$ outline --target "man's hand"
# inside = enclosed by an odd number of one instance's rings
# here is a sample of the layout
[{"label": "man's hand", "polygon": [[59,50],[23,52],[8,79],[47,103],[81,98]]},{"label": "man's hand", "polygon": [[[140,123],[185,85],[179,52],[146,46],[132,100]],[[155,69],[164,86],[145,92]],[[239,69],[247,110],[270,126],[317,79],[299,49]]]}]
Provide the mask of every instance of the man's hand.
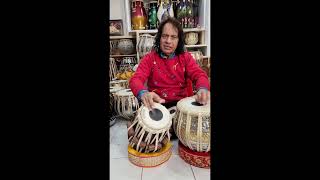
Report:
[{"label": "man's hand", "polygon": [[200,103],[201,104],[206,105],[208,102],[210,98],[210,91],[209,91],[205,89],[200,89],[194,97],[195,97],[196,102]]},{"label": "man's hand", "polygon": [[141,97],[141,99],[144,105],[150,110],[153,108],[154,104],[154,102],[160,103],[164,103],[165,101],[164,99],[160,98],[160,96],[153,92],[145,92]]}]

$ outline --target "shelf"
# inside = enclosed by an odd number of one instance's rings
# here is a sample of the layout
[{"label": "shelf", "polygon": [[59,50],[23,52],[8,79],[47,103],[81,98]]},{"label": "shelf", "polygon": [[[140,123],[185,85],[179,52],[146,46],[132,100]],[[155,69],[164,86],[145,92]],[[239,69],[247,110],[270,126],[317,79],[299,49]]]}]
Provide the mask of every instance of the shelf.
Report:
[{"label": "shelf", "polygon": [[[158,31],[157,29],[154,29],[150,30],[132,30],[128,32],[146,33],[157,33]],[[203,28],[184,28],[183,31],[186,32],[198,32],[205,31],[205,29]]]},{"label": "shelf", "polygon": [[129,55],[110,55],[110,57],[135,57],[136,55],[137,54],[133,54]]},{"label": "shelf", "polygon": [[196,45],[185,45],[186,48],[190,48],[203,47],[207,47],[207,45],[205,44],[200,44]]},{"label": "shelf", "polygon": [[208,59],[210,57],[206,56],[203,56],[203,58]]},{"label": "shelf", "polygon": [[112,39],[124,39],[137,38],[134,36],[109,36],[111,40]]}]

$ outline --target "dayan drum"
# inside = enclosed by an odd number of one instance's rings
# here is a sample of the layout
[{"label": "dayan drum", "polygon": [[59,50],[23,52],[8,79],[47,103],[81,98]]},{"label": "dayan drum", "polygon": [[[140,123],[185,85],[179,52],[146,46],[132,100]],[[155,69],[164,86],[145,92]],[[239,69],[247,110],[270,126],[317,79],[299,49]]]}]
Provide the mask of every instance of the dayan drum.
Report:
[{"label": "dayan drum", "polygon": [[128,80],[113,80],[115,81],[110,81],[109,83],[111,88],[112,87],[119,87],[128,88],[129,84]]},{"label": "dayan drum", "polygon": [[173,119],[173,127],[175,132],[181,143],[189,148],[194,151],[203,152],[210,152],[210,130],[211,126],[210,107],[210,101],[205,105],[200,104],[196,102],[194,97],[187,97],[178,101],[176,108],[178,109]]},{"label": "dayan drum", "polygon": [[110,81],[114,80],[116,77],[117,71],[117,67],[115,61],[115,59],[113,58],[109,58],[109,73]]},{"label": "dayan drum", "polygon": [[[143,105],[139,108],[135,119],[132,123],[128,128],[128,132],[129,144],[128,148],[129,156],[129,160],[136,165],[145,167],[156,166],[168,160],[171,154],[170,134],[169,131],[172,124],[172,116],[175,114],[170,114],[169,110],[165,107],[159,103],[155,103],[155,107],[151,110]],[[158,154],[154,153],[158,152]]]},{"label": "dayan drum", "polygon": [[139,54],[140,58],[141,58],[151,51],[155,40],[155,37],[149,34],[142,34],[144,35],[140,35],[138,44],[137,45],[137,52],[139,52]]},{"label": "dayan drum", "polygon": [[115,109],[116,113],[122,117],[123,117],[130,120],[134,118],[135,116],[135,114],[139,107],[139,103],[138,100],[133,94],[131,90],[132,89],[124,89],[115,93],[114,100],[115,98]]}]

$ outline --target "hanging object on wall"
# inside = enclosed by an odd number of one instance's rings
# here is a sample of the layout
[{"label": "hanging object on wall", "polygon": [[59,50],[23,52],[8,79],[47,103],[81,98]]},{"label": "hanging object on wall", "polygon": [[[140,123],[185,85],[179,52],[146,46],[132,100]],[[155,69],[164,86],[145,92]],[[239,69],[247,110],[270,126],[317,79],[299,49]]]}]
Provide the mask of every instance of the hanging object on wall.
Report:
[{"label": "hanging object on wall", "polygon": [[172,0],[158,0],[158,5],[159,5],[158,9],[157,16],[159,23],[160,23],[166,19],[170,16],[170,17],[174,17],[173,6]]},{"label": "hanging object on wall", "polygon": [[149,29],[156,29],[157,27],[157,1],[150,1],[149,5],[150,7],[149,6],[148,19],[148,25]]},{"label": "hanging object on wall", "polygon": [[132,2],[131,11],[132,9],[131,17],[132,29],[135,30],[143,30],[147,29],[147,15],[144,7],[143,0],[133,0]]}]

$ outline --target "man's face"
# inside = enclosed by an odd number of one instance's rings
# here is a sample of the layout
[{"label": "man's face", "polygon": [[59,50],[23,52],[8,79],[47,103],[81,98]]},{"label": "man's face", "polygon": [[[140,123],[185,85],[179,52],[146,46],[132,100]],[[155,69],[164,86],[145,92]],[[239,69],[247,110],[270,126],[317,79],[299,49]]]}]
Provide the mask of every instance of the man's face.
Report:
[{"label": "man's face", "polygon": [[161,37],[160,42],[160,48],[164,54],[168,55],[174,52],[177,47],[179,39],[178,36],[178,29],[174,27],[171,23],[166,23],[164,26]]}]

